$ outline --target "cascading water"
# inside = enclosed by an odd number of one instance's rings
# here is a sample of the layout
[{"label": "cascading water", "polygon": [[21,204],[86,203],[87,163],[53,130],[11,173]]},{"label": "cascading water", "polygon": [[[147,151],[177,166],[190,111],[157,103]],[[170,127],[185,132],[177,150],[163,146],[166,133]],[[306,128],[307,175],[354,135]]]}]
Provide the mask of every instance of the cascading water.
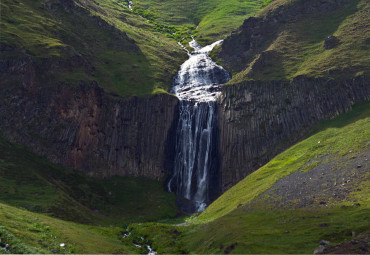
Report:
[{"label": "cascading water", "polygon": [[176,133],[176,147],[174,168],[174,172],[168,183],[168,190],[190,201],[190,206],[187,206],[188,211],[203,211],[210,200],[209,195],[209,189],[210,171],[212,167],[212,161],[215,152],[213,144],[214,142],[215,128],[217,124],[216,103],[216,99],[220,92],[220,87],[230,79],[229,73],[223,68],[215,63],[208,55],[211,50],[223,41],[218,41],[208,46],[202,47],[194,40],[188,44],[194,49],[194,52],[188,53],[189,59],[182,64],[176,76],[172,85],[172,92],[180,99],[179,114],[179,118]]}]

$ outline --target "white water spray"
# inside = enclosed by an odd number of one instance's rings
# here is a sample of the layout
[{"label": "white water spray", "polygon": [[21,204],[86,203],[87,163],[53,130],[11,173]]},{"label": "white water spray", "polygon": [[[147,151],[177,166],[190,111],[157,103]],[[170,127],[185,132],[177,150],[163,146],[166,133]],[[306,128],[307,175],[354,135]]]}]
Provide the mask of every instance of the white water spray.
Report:
[{"label": "white water spray", "polygon": [[220,92],[221,85],[227,82],[231,78],[226,70],[212,61],[208,54],[215,46],[220,44],[223,41],[218,41],[208,46],[202,47],[194,40],[188,44],[195,50],[189,54],[189,59],[182,64],[173,82],[172,91],[180,100],[179,115],[179,120],[176,133],[176,151],[174,171],[172,176],[168,184],[168,191],[176,193],[191,201],[195,211],[203,211],[209,201],[208,193],[209,187],[209,173],[211,166],[212,155],[213,129],[217,123],[216,108],[216,99]]}]

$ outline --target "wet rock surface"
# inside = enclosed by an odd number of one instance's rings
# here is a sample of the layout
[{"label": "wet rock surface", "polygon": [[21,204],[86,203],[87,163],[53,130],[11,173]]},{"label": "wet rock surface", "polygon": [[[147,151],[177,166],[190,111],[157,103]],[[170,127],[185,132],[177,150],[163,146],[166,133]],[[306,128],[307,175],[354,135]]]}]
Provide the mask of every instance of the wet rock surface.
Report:
[{"label": "wet rock surface", "polygon": [[219,151],[221,166],[221,187],[223,192],[266,163],[276,155],[296,142],[307,133],[318,121],[332,118],[350,110],[353,103],[365,101],[370,99],[370,83],[368,77],[358,77],[350,80],[338,81],[303,77],[297,77],[292,83],[274,81],[268,82],[248,82],[223,87],[223,92],[218,100],[219,108]]}]

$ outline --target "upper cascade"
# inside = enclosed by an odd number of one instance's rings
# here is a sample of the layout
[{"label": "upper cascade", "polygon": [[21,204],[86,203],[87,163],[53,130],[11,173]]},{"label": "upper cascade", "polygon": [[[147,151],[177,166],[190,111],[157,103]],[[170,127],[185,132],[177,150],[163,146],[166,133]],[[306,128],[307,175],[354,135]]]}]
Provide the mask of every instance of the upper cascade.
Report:
[{"label": "upper cascade", "polygon": [[211,101],[215,101],[220,92],[220,86],[230,80],[230,75],[224,68],[216,64],[208,55],[214,47],[221,44],[222,40],[215,42],[209,46],[201,47],[194,39],[188,44],[195,50],[189,54],[189,59],[183,63],[174,79],[172,91],[180,100],[196,101],[200,102]]}]

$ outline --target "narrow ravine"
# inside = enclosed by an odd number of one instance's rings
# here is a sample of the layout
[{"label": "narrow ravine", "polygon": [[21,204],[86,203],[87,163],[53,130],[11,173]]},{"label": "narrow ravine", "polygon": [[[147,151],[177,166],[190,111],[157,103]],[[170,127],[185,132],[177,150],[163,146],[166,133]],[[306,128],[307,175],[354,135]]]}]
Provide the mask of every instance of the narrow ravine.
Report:
[{"label": "narrow ravine", "polygon": [[195,50],[189,54],[189,59],[183,63],[174,79],[172,86],[172,92],[180,99],[179,116],[176,133],[176,145],[174,171],[168,183],[168,190],[175,193],[183,198],[182,209],[189,212],[199,212],[204,210],[210,201],[210,193],[211,189],[210,184],[211,176],[216,174],[218,166],[213,162],[217,152],[215,144],[215,139],[217,123],[217,116],[216,99],[220,92],[221,85],[230,80],[230,75],[224,68],[216,64],[208,55],[211,50],[223,41],[218,41],[208,46],[202,47],[194,40],[188,44]]}]

